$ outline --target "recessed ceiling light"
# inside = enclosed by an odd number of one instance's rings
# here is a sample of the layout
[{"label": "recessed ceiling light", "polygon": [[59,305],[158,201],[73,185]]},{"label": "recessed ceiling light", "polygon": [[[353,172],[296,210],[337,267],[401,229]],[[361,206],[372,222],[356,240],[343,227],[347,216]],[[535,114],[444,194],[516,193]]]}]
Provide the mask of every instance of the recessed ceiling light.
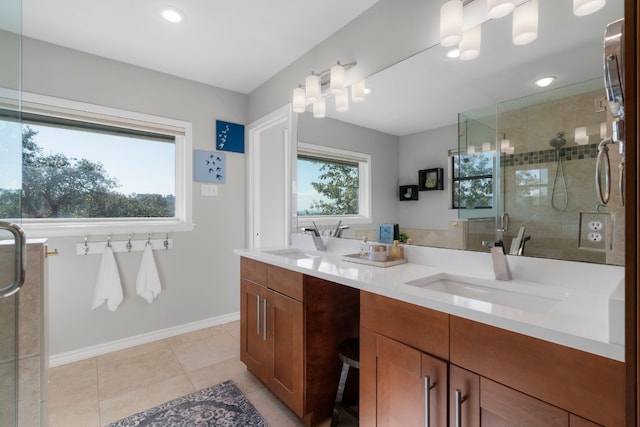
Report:
[{"label": "recessed ceiling light", "polygon": [[535,81],[535,84],[540,87],[546,87],[550,85],[556,78],[557,77],[551,76],[547,76],[549,77],[544,77],[539,79]]},{"label": "recessed ceiling light", "polygon": [[170,8],[166,8],[161,11],[161,13],[162,17],[166,20],[172,23],[176,23],[181,22],[183,18],[181,13],[175,9]]},{"label": "recessed ceiling light", "polygon": [[446,55],[449,59],[450,58],[454,59],[459,57],[460,55],[460,50],[457,48],[456,48],[449,50],[446,54]]}]

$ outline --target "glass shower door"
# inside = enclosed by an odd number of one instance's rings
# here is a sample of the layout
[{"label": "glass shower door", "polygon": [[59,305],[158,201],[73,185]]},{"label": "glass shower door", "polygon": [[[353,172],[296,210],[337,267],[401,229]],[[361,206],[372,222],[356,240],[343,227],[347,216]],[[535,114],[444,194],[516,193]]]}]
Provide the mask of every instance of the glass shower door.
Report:
[{"label": "glass shower door", "polygon": [[0,79],[0,111],[14,111],[8,119],[5,114],[0,115],[0,425],[9,427],[18,426],[18,295],[24,276],[25,247],[24,236],[19,226],[21,221],[22,153],[22,142],[20,120],[21,31],[21,0],[3,0],[0,4]]}]

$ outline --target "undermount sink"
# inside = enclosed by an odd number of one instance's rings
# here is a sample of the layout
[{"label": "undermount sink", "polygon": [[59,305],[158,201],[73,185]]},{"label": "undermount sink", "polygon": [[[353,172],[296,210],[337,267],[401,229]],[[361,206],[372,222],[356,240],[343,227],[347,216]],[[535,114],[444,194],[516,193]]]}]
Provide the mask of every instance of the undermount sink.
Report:
[{"label": "undermount sink", "polygon": [[268,250],[263,252],[265,253],[283,257],[294,260],[320,257],[320,255],[315,255],[310,253],[306,251],[303,251],[297,248],[287,248],[289,249]]},{"label": "undermount sink", "polygon": [[[558,288],[544,287],[513,281],[491,281],[443,273],[407,282],[407,285],[418,287],[454,296],[458,302],[464,305],[473,305],[471,300],[480,301],[532,312],[546,312],[569,295]],[[463,304],[467,301],[471,304]]]}]

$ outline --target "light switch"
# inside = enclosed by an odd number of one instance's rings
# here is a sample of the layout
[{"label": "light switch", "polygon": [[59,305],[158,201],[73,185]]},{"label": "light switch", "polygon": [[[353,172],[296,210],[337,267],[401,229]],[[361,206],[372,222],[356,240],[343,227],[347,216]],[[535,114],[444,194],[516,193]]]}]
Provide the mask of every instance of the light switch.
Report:
[{"label": "light switch", "polygon": [[201,196],[217,196],[218,194],[218,186],[213,184],[201,184]]}]

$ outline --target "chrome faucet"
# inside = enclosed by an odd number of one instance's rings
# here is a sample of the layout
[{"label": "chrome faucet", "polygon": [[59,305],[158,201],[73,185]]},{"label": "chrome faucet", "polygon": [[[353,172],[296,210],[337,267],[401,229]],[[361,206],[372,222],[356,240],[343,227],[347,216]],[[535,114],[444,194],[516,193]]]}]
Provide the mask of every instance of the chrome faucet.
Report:
[{"label": "chrome faucet", "polygon": [[512,277],[507,257],[504,251],[504,245],[501,239],[500,239],[495,242],[483,241],[482,244],[485,247],[490,248],[490,251],[496,280],[511,281]]},{"label": "chrome faucet", "polygon": [[312,238],[317,251],[326,251],[326,247],[323,241],[319,231],[317,227],[313,228],[304,227],[300,229],[306,234],[312,233],[311,234]]}]

